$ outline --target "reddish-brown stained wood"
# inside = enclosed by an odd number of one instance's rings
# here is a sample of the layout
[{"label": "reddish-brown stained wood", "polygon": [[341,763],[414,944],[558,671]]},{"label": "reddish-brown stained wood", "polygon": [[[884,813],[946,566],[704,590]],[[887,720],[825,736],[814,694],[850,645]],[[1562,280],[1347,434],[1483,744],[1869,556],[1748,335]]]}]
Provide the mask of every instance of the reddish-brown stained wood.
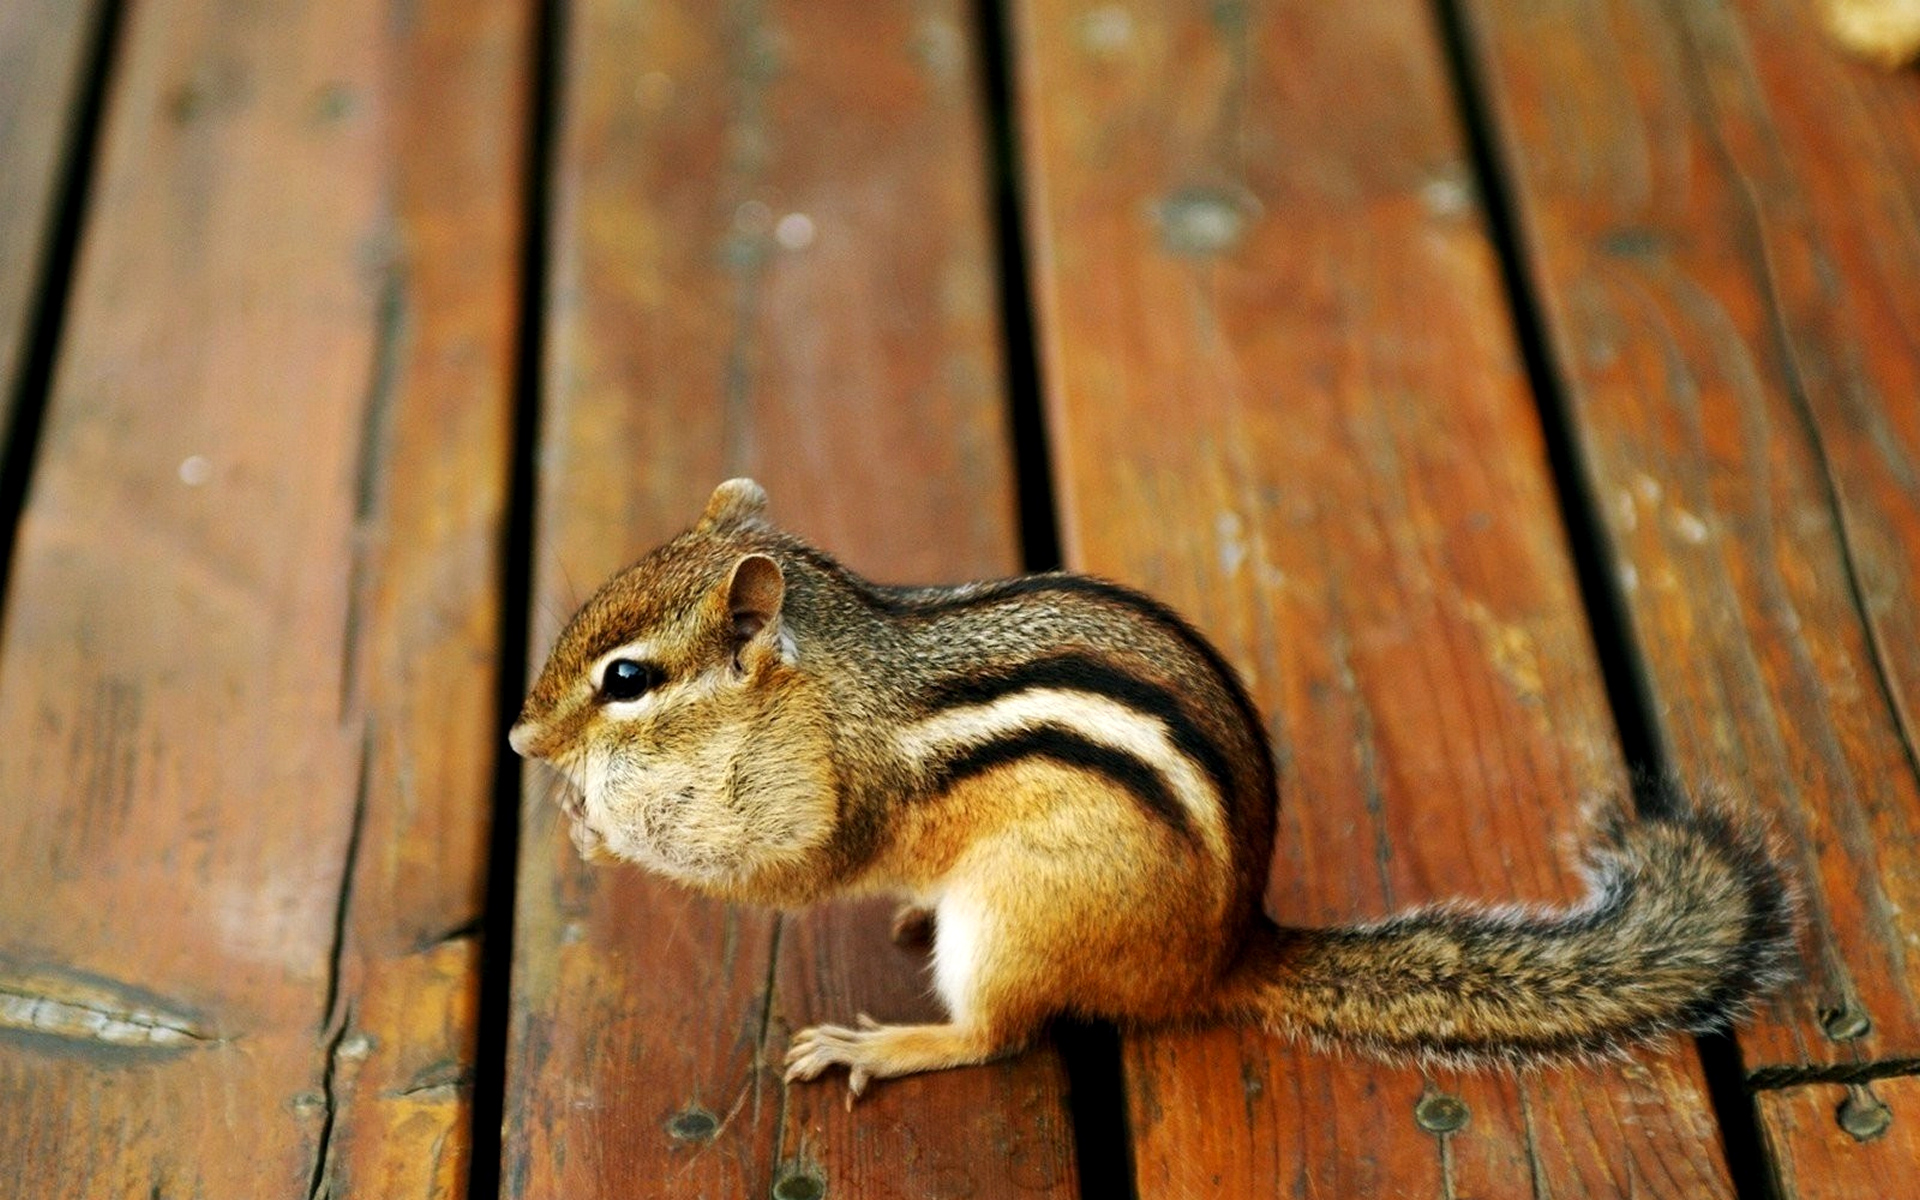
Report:
[{"label": "reddish-brown stained wood", "polygon": [[16,0],[0,8],[0,420],[4,420],[18,383],[38,297],[33,290],[43,282],[46,255],[56,221],[64,153],[75,129],[86,79],[88,37],[104,5],[73,0]]},{"label": "reddish-brown stained wood", "polygon": [[[1497,278],[1425,5],[1082,5],[1036,0],[1018,6],[1043,351],[1070,564],[1140,584],[1182,608],[1219,642],[1268,712],[1282,760],[1282,799],[1269,909],[1286,923],[1339,923],[1450,895],[1545,901],[1578,894],[1565,854],[1587,794],[1620,791],[1623,776]],[[1685,1046],[1611,1069],[1430,1082],[1467,1103],[1467,1125],[1440,1138],[1415,1123],[1422,1075],[1309,1054],[1247,1031],[1128,1037],[1126,1067],[1141,1195],[1717,1195],[1729,1190],[1696,1064]]]},{"label": "reddish-brown stained wood", "polygon": [[[607,574],[690,522],[719,479],[750,472],[770,489],[776,519],[879,578],[931,580],[1006,573],[1017,565],[969,10],[958,2],[872,4],[851,0],[716,5],[690,0],[674,4],[585,3],[571,12],[557,174],[538,544],[536,657],[576,602]],[[842,1077],[783,1090],[777,1066],[789,1032],[811,1021],[926,1013],[922,959],[885,944],[886,911],[869,907],[782,918],[707,902],[631,868],[584,868],[555,826],[545,778],[531,774],[525,815],[505,1157],[507,1193],[518,1196],[756,1196],[795,1172],[815,1175],[834,1195],[1074,1193],[1058,1059],[1046,1049],[992,1066],[880,1085],[849,1115]]]},{"label": "reddish-brown stained wood", "polygon": [[[353,684],[367,730],[364,806],[338,957],[340,977],[330,1195],[465,1196],[475,1054],[502,1054],[502,1047],[475,1048],[477,990],[494,770],[504,750],[494,742],[501,568],[512,417],[531,30],[528,5],[496,1],[424,0],[397,23],[390,68],[378,95],[387,168],[383,274],[356,481],[358,509]],[[323,104],[352,111],[360,96],[329,93]],[[358,1064],[338,1057],[364,1036],[369,1054]]]},{"label": "reddish-brown stained wood", "polygon": [[1469,5],[1554,345],[1587,461],[1588,484],[1608,518],[1616,567],[1667,751],[1689,781],[1748,793],[1774,815],[1805,880],[1809,932],[1805,977],[1740,1038],[1746,1067],[1774,1082],[1799,1068],[1920,1057],[1920,754],[1920,403],[1920,76],[1891,76],[1849,61],[1821,37],[1811,0],[1667,7],[1616,0],[1552,6],[1488,1]]},{"label": "reddish-brown stained wood", "polygon": [[[1500,1077],[1374,1070],[1353,1060],[1316,1061],[1252,1029],[1200,1037],[1162,1035],[1129,1050],[1129,1080],[1141,1195],[1295,1196],[1708,1196],[1730,1191],[1714,1154],[1719,1136],[1685,1055],[1644,1055],[1631,1064],[1559,1071],[1531,1078],[1520,1086]],[[1448,1130],[1450,1112],[1448,1102],[1464,1104],[1464,1125]]]},{"label": "reddish-brown stained wood", "polygon": [[525,21],[519,4],[428,1],[397,18],[384,3],[216,5],[170,0],[131,7],[106,118],[100,172],[7,606],[0,699],[0,1056],[0,1158],[23,1196],[463,1194],[477,957],[466,928],[480,910],[491,762],[497,578],[509,415]]},{"label": "reddish-brown stained wood", "polygon": [[1862,1197],[1896,1196],[1911,1190],[1920,1156],[1920,1077],[1904,1076],[1857,1084],[1809,1084],[1759,1092],[1755,1100],[1777,1195],[1805,1200],[1855,1200]]}]

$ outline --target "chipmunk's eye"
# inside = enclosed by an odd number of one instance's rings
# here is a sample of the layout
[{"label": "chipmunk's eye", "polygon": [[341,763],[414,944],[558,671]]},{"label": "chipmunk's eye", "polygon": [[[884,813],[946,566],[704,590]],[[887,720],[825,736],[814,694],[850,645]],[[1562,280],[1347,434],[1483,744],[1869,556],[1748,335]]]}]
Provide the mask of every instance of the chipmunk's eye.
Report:
[{"label": "chipmunk's eye", "polygon": [[656,665],[629,659],[617,659],[607,665],[603,675],[600,697],[605,701],[624,701],[638,699],[664,682],[664,672]]}]

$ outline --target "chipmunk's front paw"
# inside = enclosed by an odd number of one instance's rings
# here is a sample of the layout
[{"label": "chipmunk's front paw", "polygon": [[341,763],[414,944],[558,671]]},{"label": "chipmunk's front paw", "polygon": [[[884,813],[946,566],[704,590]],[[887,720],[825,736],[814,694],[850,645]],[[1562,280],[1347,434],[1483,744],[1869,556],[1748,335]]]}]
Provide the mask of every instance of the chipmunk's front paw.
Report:
[{"label": "chipmunk's front paw", "polygon": [[785,1081],[812,1080],[832,1066],[846,1066],[849,1070],[848,1109],[880,1071],[876,1051],[885,1029],[865,1013],[856,1017],[858,1029],[832,1025],[821,1025],[802,1030],[792,1038],[786,1057]]}]

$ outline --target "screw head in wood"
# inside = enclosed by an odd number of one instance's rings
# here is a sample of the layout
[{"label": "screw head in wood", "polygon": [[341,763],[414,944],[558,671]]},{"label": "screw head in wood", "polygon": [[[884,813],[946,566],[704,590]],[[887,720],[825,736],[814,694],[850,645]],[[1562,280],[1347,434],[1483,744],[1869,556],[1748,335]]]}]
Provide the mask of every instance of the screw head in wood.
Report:
[{"label": "screw head in wood", "polygon": [[672,1116],[667,1125],[668,1131],[675,1140],[694,1142],[703,1142],[713,1139],[719,1128],[719,1122],[714,1114],[696,1105],[691,1105]]},{"label": "screw head in wood", "polygon": [[1460,1098],[1438,1093],[1432,1093],[1422,1097],[1416,1105],[1414,1115],[1417,1124],[1426,1131],[1437,1134],[1447,1134],[1457,1131],[1466,1125],[1470,1114],[1467,1106]]},{"label": "screw head in wood", "polygon": [[1598,241],[1600,251],[1609,257],[1620,258],[1645,258],[1657,255],[1663,248],[1662,238],[1656,230],[1634,227],[1622,227],[1601,234]]},{"label": "screw head in wood", "polygon": [[1163,246],[1177,255],[1206,255],[1223,252],[1232,248],[1243,238],[1254,214],[1250,199],[1217,188],[1195,187],[1177,191],[1161,200],[1154,208]]},{"label": "screw head in wood", "polygon": [[1822,1013],[1822,1026],[1828,1037],[1835,1041],[1850,1041],[1866,1036],[1872,1029],[1871,1019],[1866,1013],[1848,1004]]},{"label": "screw head in wood", "polygon": [[1078,23],[1078,32],[1082,48],[1091,55],[1100,58],[1116,58],[1133,42],[1135,30],[1132,14],[1124,7],[1117,4],[1109,4],[1092,10],[1081,17]]},{"label": "screw head in wood", "polygon": [[822,1200],[826,1193],[825,1181],[818,1175],[804,1168],[785,1175],[775,1184],[772,1193],[774,1200]]},{"label": "screw head in wood", "polygon": [[316,120],[323,123],[337,122],[354,114],[358,106],[358,98],[353,88],[345,83],[334,82],[323,86],[315,96],[313,111]]},{"label": "screw head in wood", "polygon": [[1216,26],[1230,34],[1239,34],[1244,32],[1248,23],[1249,16],[1247,0],[1216,0],[1211,7],[1210,15]]},{"label": "screw head in wood", "polygon": [[1862,1085],[1848,1088],[1848,1094],[1836,1111],[1836,1120],[1841,1129],[1858,1141],[1865,1142],[1881,1136],[1891,1127],[1892,1112]]}]

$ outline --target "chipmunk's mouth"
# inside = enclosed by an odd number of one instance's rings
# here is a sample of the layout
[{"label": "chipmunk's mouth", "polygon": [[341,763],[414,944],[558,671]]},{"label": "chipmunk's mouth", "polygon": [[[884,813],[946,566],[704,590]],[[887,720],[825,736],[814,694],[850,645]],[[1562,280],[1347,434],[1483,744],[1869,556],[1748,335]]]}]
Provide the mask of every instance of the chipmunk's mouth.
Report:
[{"label": "chipmunk's mouth", "polygon": [[586,809],[586,772],[576,757],[565,760],[549,760],[558,775],[550,797],[567,823],[570,839],[583,860],[598,865],[616,861],[617,857],[609,850],[606,838],[590,823]]},{"label": "chipmunk's mouth", "polygon": [[609,848],[604,837],[583,820],[576,820],[569,827],[570,837],[579,855],[585,862],[596,865],[606,865],[620,860]]},{"label": "chipmunk's mouth", "polygon": [[556,802],[567,822],[570,839],[582,859],[590,864],[601,865],[616,861],[617,857],[608,846],[607,839],[591,824],[586,813],[584,793],[576,788],[566,788]]}]

